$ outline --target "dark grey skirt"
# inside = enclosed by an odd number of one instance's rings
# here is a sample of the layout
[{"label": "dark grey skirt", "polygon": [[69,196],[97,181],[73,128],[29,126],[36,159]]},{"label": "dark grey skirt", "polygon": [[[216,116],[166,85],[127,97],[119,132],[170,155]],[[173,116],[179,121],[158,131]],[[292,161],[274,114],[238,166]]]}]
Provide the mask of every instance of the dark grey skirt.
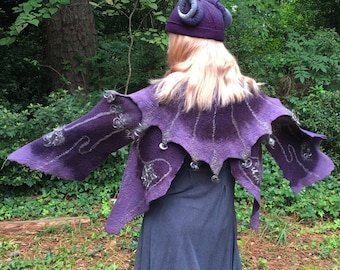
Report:
[{"label": "dark grey skirt", "polygon": [[150,210],[145,214],[139,240],[135,262],[135,270],[237,270],[242,269],[237,244],[237,232],[234,205],[234,191],[235,179],[231,176],[229,166],[225,164],[219,176],[219,183],[211,182],[212,172],[206,164],[197,171],[192,170],[188,161],[181,168],[166,195],[153,202],[150,206]]}]

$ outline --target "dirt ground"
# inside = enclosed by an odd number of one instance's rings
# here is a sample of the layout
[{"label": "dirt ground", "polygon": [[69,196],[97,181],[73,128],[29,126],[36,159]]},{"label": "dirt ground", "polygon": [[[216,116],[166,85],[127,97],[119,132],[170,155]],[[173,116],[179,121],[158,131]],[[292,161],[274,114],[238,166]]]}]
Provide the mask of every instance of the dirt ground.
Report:
[{"label": "dirt ground", "polygon": [[[70,232],[66,232],[59,230],[47,230],[38,233],[35,228],[31,230],[27,228],[23,231],[4,233],[0,233],[0,262],[9,262],[14,256],[23,260],[32,260],[32,258],[43,258],[49,252],[58,253],[62,253],[70,250],[74,247],[82,247],[86,248],[86,253],[78,252],[71,253],[65,257],[73,260],[69,265],[74,265],[68,269],[95,268],[100,260],[103,270],[113,264],[119,266],[118,270],[123,270],[132,269],[134,254],[133,248],[131,248],[131,231],[127,230],[119,236],[111,236],[103,233],[104,220],[100,220],[94,224],[78,227]],[[292,226],[285,234],[282,243],[279,242],[275,235],[261,233],[264,231],[243,230],[238,236],[238,241],[244,270],[256,269],[303,270],[314,270],[318,269],[329,270],[336,270],[339,265],[339,261],[340,247],[331,249],[324,246],[324,240],[326,236],[334,233],[339,236],[339,230],[322,232],[311,233],[309,225],[298,224],[298,226]],[[1,244],[10,241],[20,252],[19,256],[13,255],[14,250],[8,249],[5,253],[1,248]],[[100,251],[95,251],[89,260],[88,253],[97,246],[101,246]]]},{"label": "dirt ground", "polygon": [[[330,270],[339,268],[334,268],[335,262],[339,263],[339,251],[333,250],[331,257],[322,257],[318,249],[324,238],[324,235],[305,233],[298,236],[292,231],[287,234],[287,244],[279,244],[271,239],[263,239],[258,232],[248,230],[239,235],[244,242],[240,247],[240,251],[247,264],[244,269],[271,269],[290,270],[294,269],[313,270],[319,269]],[[261,259],[265,259],[266,263],[261,263]]]}]

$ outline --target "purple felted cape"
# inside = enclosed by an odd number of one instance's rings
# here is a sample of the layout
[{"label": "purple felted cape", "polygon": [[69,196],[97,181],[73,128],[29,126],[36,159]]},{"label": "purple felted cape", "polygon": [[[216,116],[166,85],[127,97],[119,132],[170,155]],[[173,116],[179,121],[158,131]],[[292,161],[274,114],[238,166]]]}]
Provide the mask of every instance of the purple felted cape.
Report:
[{"label": "purple felted cape", "polygon": [[8,159],[65,179],[82,180],[93,170],[111,153],[125,145],[133,143],[122,181],[120,192],[106,223],[106,230],[110,233],[118,233],[125,224],[136,216],[147,211],[149,203],[165,194],[187,155],[191,156],[193,169],[198,169],[200,162],[208,163],[212,171],[212,181],[218,181],[218,175],[225,160],[229,160],[232,173],[238,183],[239,183],[255,197],[251,223],[252,228],[258,227],[260,203],[260,188],[262,177],[262,164],[261,143],[265,145],[282,170],[284,175],[290,182],[293,192],[299,192],[303,186],[309,185],[328,176],[334,168],[333,162],[318,149],[325,136],[301,129],[295,121],[292,113],[281,104],[279,100],[269,97],[263,94],[223,108],[213,107],[212,111],[202,112],[194,110],[184,114],[182,102],[172,102],[166,106],[158,105],[154,95],[154,87],[150,86],[130,95],[123,95],[108,90],[101,101],[87,114],[77,120],[54,131],[22,147],[10,155]]}]

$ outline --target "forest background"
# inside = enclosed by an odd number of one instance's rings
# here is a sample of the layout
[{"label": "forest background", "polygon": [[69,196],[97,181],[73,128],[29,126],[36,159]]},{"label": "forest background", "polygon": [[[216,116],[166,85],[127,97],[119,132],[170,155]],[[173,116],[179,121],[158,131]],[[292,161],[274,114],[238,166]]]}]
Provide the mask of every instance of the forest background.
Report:
[{"label": "forest background", "polygon": [[[167,68],[166,61],[167,35],[164,31],[165,23],[176,1],[146,0],[1,0],[0,5],[0,167],[0,221],[15,218],[28,219],[55,216],[87,215],[94,219],[107,216],[118,191],[127,156],[128,149],[124,148],[112,155],[82,182],[67,181],[26,168],[6,160],[10,152],[59,126],[71,122],[91,109],[97,103],[105,89],[114,89],[123,93],[130,93],[147,86],[149,78],[161,77]],[[322,143],[322,148],[334,161],[336,169],[328,178],[296,194],[292,193],[280,170],[269,155],[265,154],[262,195],[264,199],[263,208],[268,212],[280,211],[282,215],[292,215],[302,220],[328,219],[339,225],[340,199],[340,145],[339,141],[340,121],[340,15],[339,0],[264,0],[236,1],[220,0],[231,11],[234,20],[232,26],[226,30],[226,46],[238,59],[242,72],[265,84],[261,89],[269,95],[280,98],[298,117],[302,128],[327,135],[328,140]],[[238,211],[238,218],[248,226],[252,198],[242,188],[236,187],[236,206],[245,211]]]}]

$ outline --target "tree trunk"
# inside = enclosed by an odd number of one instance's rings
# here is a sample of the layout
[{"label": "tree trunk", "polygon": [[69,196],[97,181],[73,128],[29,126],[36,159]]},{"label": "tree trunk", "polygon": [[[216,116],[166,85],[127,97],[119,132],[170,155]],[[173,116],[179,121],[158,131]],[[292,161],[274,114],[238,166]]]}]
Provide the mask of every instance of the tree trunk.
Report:
[{"label": "tree trunk", "polygon": [[91,67],[89,59],[96,54],[97,44],[97,38],[94,24],[94,20],[92,10],[88,0],[71,0],[70,4],[63,7],[48,20],[46,20],[45,29],[45,50],[47,65],[50,70],[50,78],[51,90],[54,91],[60,88],[66,89],[71,92],[75,91],[79,87],[83,88],[86,94],[89,90],[91,73]]}]

